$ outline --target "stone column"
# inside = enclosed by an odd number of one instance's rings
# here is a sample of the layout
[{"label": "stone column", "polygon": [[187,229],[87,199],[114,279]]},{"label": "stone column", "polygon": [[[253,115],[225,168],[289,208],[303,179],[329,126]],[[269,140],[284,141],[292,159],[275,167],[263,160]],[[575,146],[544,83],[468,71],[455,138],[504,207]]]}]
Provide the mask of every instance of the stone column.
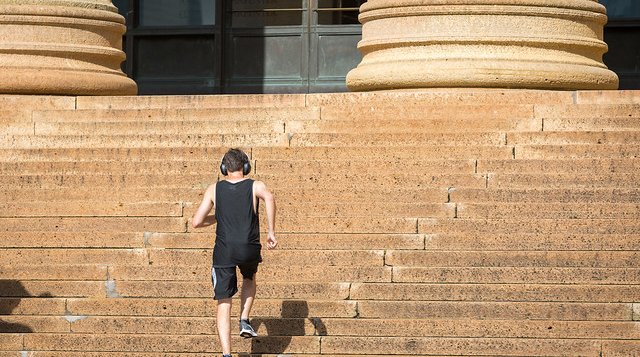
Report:
[{"label": "stone column", "polygon": [[121,72],[120,65],[125,58],[122,48],[122,36],[126,30],[123,18],[109,0],[0,0],[0,93],[5,94],[95,95],[134,95],[137,91],[136,83]]},{"label": "stone column", "polygon": [[607,20],[605,8],[595,0],[370,0],[360,8],[360,20],[363,25],[363,37],[358,46],[363,55],[362,63],[347,75],[347,84],[350,90],[361,91],[419,88],[452,87],[554,89],[574,90],[581,89],[618,89],[618,77],[601,62],[607,46],[603,41],[603,28]]}]

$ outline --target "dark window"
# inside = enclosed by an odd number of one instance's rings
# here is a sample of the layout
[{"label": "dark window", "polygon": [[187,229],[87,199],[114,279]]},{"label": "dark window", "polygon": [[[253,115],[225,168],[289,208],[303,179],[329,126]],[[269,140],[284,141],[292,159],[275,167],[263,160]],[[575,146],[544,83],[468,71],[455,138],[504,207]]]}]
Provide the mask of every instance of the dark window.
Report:
[{"label": "dark window", "polygon": [[134,50],[137,55],[135,62],[135,73],[137,77],[158,77],[167,78],[171,77],[206,76],[210,77],[215,75],[213,60],[215,56],[215,41],[213,37],[200,35],[201,36],[141,36],[136,38]]},{"label": "dark window", "polygon": [[140,26],[151,26],[155,27],[162,26],[172,27],[179,26],[192,26],[215,25],[216,13],[215,4],[215,0],[140,0],[139,5],[139,13],[138,22]]},{"label": "dark window", "polygon": [[640,89],[640,1],[636,0],[602,0],[600,1],[607,9],[607,13],[609,20],[604,32],[604,39],[609,48],[608,53],[604,54],[604,63],[620,77],[620,89]]}]

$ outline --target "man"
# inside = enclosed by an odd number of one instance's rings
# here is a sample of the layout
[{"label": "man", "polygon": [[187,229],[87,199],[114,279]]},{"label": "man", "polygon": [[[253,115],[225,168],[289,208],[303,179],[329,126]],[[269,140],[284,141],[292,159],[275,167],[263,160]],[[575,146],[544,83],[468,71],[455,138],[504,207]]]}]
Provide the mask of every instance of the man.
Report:
[{"label": "man", "polygon": [[[243,279],[241,296],[240,336],[247,338],[258,336],[249,322],[249,316],[256,292],[256,275],[258,264],[262,261],[258,212],[259,200],[264,200],[268,226],[267,249],[274,249],[277,245],[274,228],[275,224],[275,199],[263,182],[246,178],[251,169],[248,157],[244,152],[238,149],[230,149],[223,157],[220,169],[226,179],[213,184],[206,189],[202,202],[191,220],[194,228],[210,226],[217,221],[215,246],[213,256],[212,280],[214,288],[214,299],[218,300],[217,311],[217,328],[224,357],[231,357],[230,315],[233,295],[237,292],[236,266],[240,269]],[[215,215],[208,215],[214,209]]]}]

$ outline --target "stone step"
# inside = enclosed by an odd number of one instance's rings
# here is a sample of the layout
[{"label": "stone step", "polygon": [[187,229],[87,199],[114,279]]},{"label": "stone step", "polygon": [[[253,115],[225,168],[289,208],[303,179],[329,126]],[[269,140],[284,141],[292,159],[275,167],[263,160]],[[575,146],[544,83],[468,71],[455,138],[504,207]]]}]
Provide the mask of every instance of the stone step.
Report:
[{"label": "stone step", "polygon": [[[313,147],[322,146],[341,147],[345,146],[380,147],[413,147],[417,146],[442,145],[488,146],[507,145],[507,137],[505,133],[493,132],[483,133],[479,132],[471,133],[425,133],[403,134],[346,133],[342,134],[320,133],[299,133],[291,135],[290,147]],[[518,144],[526,143],[526,137],[515,137],[514,142]],[[618,139],[624,143],[633,143],[633,138],[627,137]]]},{"label": "stone step", "polygon": [[[68,299],[43,296],[41,297],[17,298],[0,298],[0,305],[12,315],[46,316],[66,316],[65,305]],[[7,335],[3,334],[0,334],[0,338]]]},{"label": "stone step", "polygon": [[544,131],[550,132],[559,131],[636,131],[636,132],[640,130],[640,113],[625,117],[617,117],[616,114],[610,114],[611,116],[593,118],[580,116],[575,118],[547,118],[542,120]]},{"label": "stone step", "polygon": [[86,135],[29,136],[25,135],[0,135],[0,148],[7,149],[35,149],[70,148],[158,148],[162,147],[169,148],[193,148],[216,147],[275,146],[289,146],[289,135],[282,133],[276,134],[255,134],[199,135],[119,135],[98,136]]},{"label": "stone step", "polygon": [[525,320],[469,320],[447,319],[399,319],[391,317],[380,319],[323,319],[322,322],[327,331],[331,331],[331,336],[352,336],[354,331],[362,330],[368,331],[367,336],[393,337],[412,336],[414,331],[421,331],[420,337],[458,337],[481,338],[524,338],[551,339],[555,338],[578,339],[637,339],[639,332],[634,328],[634,323],[613,321],[547,321]]},{"label": "stone step", "polygon": [[[351,267],[366,266],[384,266],[384,251],[380,250],[309,250],[305,251],[301,250],[269,250],[263,249],[262,252],[263,261],[265,265],[283,265],[282,261],[293,266],[306,266],[310,265],[327,266],[347,266]],[[153,249],[148,251],[149,264],[157,266],[190,266],[197,265],[210,266],[212,261],[212,251],[209,249],[203,250]]]},{"label": "stone step", "polygon": [[[353,336],[353,331],[362,330],[368,331],[368,336],[397,337],[411,335],[414,328],[422,332],[422,337],[519,338],[618,339],[637,339],[639,333],[632,322],[604,321],[554,321],[504,320],[500,321],[432,319],[355,319],[333,318],[316,319],[312,318],[258,318],[251,319],[257,333],[262,336],[290,336],[311,335],[330,332],[332,336]],[[130,333],[135,334],[190,335],[216,335],[215,318],[173,317],[89,317],[73,322],[73,333],[116,334]],[[10,320],[30,327],[35,333],[50,332],[64,332],[58,321],[65,321],[64,327],[68,330],[68,324],[62,317],[41,317],[15,316]],[[238,323],[234,320],[232,324],[232,331],[236,330]],[[283,301],[283,303],[297,303],[294,301]],[[46,323],[48,329],[43,328]]]},{"label": "stone step", "polygon": [[530,104],[474,104],[470,103],[464,104],[440,104],[422,103],[410,106],[405,103],[395,102],[397,103],[355,104],[347,106],[341,105],[325,105],[321,107],[321,122],[332,121],[352,122],[359,127],[366,123],[370,123],[373,128],[380,122],[399,120],[423,121],[423,123],[439,124],[443,126],[445,118],[451,120],[453,125],[460,124],[482,128],[486,124],[493,128],[495,124],[501,123],[507,127],[518,128],[532,127],[536,130],[541,130],[541,121],[534,116],[534,106]]},{"label": "stone step", "polygon": [[610,203],[499,203],[460,203],[456,205],[456,217],[475,219],[481,218],[490,219],[505,219],[521,217],[527,217],[531,219],[632,219],[640,217],[640,203],[632,204]]},{"label": "stone step", "polygon": [[640,222],[636,219],[546,219],[539,220],[519,219],[500,219],[496,220],[476,219],[433,219],[425,218],[419,220],[419,233],[474,234],[526,234],[530,233],[545,234],[571,233],[576,234],[640,234]]},{"label": "stone step", "polygon": [[477,160],[477,173],[525,174],[549,174],[553,173],[558,174],[579,174],[590,175],[594,173],[602,174],[609,173],[634,173],[640,171],[640,159],[636,158],[617,158],[613,159],[605,158],[585,158],[575,159],[540,158],[536,159],[517,159],[497,160],[483,159]]},{"label": "stone step", "polygon": [[218,123],[228,125],[232,122],[255,121],[271,122],[275,121],[280,122],[294,120],[320,120],[320,107],[262,107],[211,108],[193,107],[187,108],[150,108],[136,109],[132,108],[124,109],[81,109],[70,111],[47,110],[43,111],[34,111],[32,115],[32,121],[36,123],[85,123],[89,125],[100,123],[130,123],[134,128],[139,123],[175,122],[181,121],[185,122]]},{"label": "stone step", "polygon": [[640,178],[637,173],[594,173],[587,175],[579,173],[561,174],[510,174],[492,173],[488,174],[487,187],[492,189],[499,188],[526,188],[535,187],[540,189],[551,188],[616,188],[620,189],[627,188],[636,188]]},{"label": "stone step", "polygon": [[[30,149],[0,148],[0,160],[7,162],[33,162],[54,163],[58,162],[89,163],[100,163],[143,162],[147,163],[152,161],[171,162],[172,160],[185,162],[194,161],[203,161],[218,162],[223,156],[227,149],[223,147],[173,148],[160,148],[54,148],[42,149],[34,148]],[[251,148],[245,148],[246,152],[251,153]]]},{"label": "stone step", "polygon": [[[45,231],[25,231],[21,232],[11,231],[4,231],[0,232],[0,247],[5,248],[85,248],[88,250],[91,248],[145,248],[146,244],[145,237],[150,235],[150,233],[134,232],[109,232],[93,231],[88,234],[85,232],[79,232],[72,230],[67,232]],[[205,247],[213,247],[213,240],[210,239],[210,243]],[[213,234],[200,234],[204,236],[211,238]]]},{"label": "stone step", "polygon": [[[385,110],[374,108],[375,112],[368,113],[365,108],[361,109],[356,108],[342,109],[338,112],[333,113],[323,108],[321,120],[290,121],[285,123],[287,133],[369,133],[373,134],[380,133],[393,134],[402,133],[406,134],[421,133],[466,133],[495,131],[500,132],[542,131],[542,119],[521,117],[516,114],[506,117],[502,115],[496,117],[482,113],[473,117],[461,114],[447,113],[441,117],[432,117],[421,111],[429,108],[411,108],[411,113],[396,107],[392,107]],[[629,122],[629,130],[635,127]],[[398,119],[388,119],[396,115]],[[456,111],[460,107],[455,107]]]},{"label": "stone step", "polygon": [[[70,332],[69,322],[63,316],[24,316],[4,315],[2,318],[2,324],[0,324],[0,336],[5,336],[9,334],[28,333],[66,333]],[[12,357],[19,356],[18,352],[5,352],[0,352],[0,356],[9,356],[10,353]]]},{"label": "stone step", "polygon": [[[319,282],[272,282],[262,278],[256,294],[256,299],[310,299],[331,301],[349,299],[349,283]],[[123,298],[212,298],[213,294],[211,281],[204,283],[196,282],[121,281],[116,283],[112,292]]]},{"label": "stone step", "polygon": [[[73,217],[192,217],[198,207],[199,202],[188,203],[176,202],[117,202],[86,200],[66,200],[64,201],[28,201],[0,203],[0,218],[21,217],[55,217],[59,216]],[[295,202],[295,200],[278,201],[278,217],[293,217],[297,219],[307,217],[360,217],[367,216],[384,217],[405,217],[414,216],[418,217],[451,218],[455,217],[455,205],[449,204],[417,203],[419,204],[401,203],[380,204],[358,203],[354,204],[344,203]],[[263,204],[258,212],[261,216],[266,217]]]},{"label": "stone step", "polygon": [[640,104],[640,97],[637,90],[620,90],[616,91],[576,91],[576,103],[581,104],[601,104],[605,105],[618,104]]},{"label": "stone step", "polygon": [[350,293],[350,298],[355,300],[372,301],[443,301],[496,302],[564,302],[573,303],[577,302],[592,303],[633,303],[640,295],[636,285],[588,285],[566,284],[562,282],[555,284],[540,284],[536,281],[532,281],[525,284],[507,284],[502,282],[493,284],[457,284],[445,283],[429,284],[417,282],[409,283],[353,283]]},{"label": "stone step", "polygon": [[22,261],[29,262],[30,265],[38,265],[47,266],[58,265],[67,266],[75,264],[93,264],[98,266],[116,264],[125,264],[145,266],[149,264],[148,252],[144,249],[112,249],[108,248],[98,249],[70,249],[54,248],[50,249],[30,248],[2,248],[0,251],[7,260],[15,262]]},{"label": "stone step", "polygon": [[32,112],[33,108],[37,108],[40,110],[73,110],[76,106],[76,97],[70,96],[50,96],[28,95],[0,95],[0,111],[3,112],[7,111],[11,112],[18,111]]},{"label": "stone step", "polygon": [[[420,89],[408,91],[382,91],[347,93],[330,93],[306,94],[307,105],[314,106],[332,106],[347,107],[355,105],[396,105],[400,103],[408,107],[426,104],[435,106],[460,104],[465,105],[501,105],[510,104],[515,105],[544,103],[549,104],[575,104],[574,92],[564,91],[511,90],[477,89],[473,88],[449,89],[433,88],[435,89]],[[634,97],[634,92],[630,91],[629,97]],[[611,91],[614,96],[617,91]]]},{"label": "stone step", "polygon": [[509,320],[513,319],[534,320],[587,321],[631,321],[632,313],[632,303],[609,303],[549,302],[521,302],[515,301],[493,302],[438,301],[358,301],[359,318],[382,318],[435,319],[441,318],[450,319],[457,318],[462,319]]},{"label": "stone step", "polygon": [[[0,218],[0,231],[27,232],[52,231],[57,232],[69,232],[73,231],[84,232],[102,231],[107,232],[193,232],[196,228],[191,227],[187,217],[40,217],[35,223],[31,217],[22,217],[20,218]],[[305,217],[294,217],[278,216],[276,223],[279,232],[286,233],[407,233],[416,233],[417,218],[375,217],[360,216],[352,217],[313,217],[311,220]]]},{"label": "stone step", "polygon": [[418,159],[431,160],[466,160],[479,158],[494,159],[513,159],[513,147],[501,145],[469,145],[459,146],[448,144],[436,146],[417,146],[396,147],[392,146],[386,147],[381,146],[373,147],[359,147],[352,144],[342,146],[298,147],[283,148],[279,147],[252,147],[252,158],[260,162],[261,160],[278,161],[351,161],[358,162],[362,161],[411,162]]},{"label": "stone step", "polygon": [[[205,298],[181,299],[153,298],[147,298],[131,299],[127,298],[91,299],[41,299],[40,306],[31,306],[31,310],[21,309],[23,301],[25,307],[35,304],[35,298],[25,298],[20,301],[19,311],[14,313],[38,315],[42,315],[38,309],[43,309],[47,304],[62,303],[59,313],[57,309],[50,313],[55,314],[77,316],[128,316],[151,317],[211,317],[216,316],[217,302],[210,297]],[[313,317],[320,318],[354,318],[357,313],[357,302],[349,300],[315,300],[311,299],[303,300],[299,299],[287,300],[260,299],[252,308],[252,317],[301,318]],[[239,311],[236,305],[240,302],[237,294],[234,303],[236,307],[232,309],[232,316],[237,318]],[[12,299],[2,299],[1,302],[12,303]],[[65,312],[65,300],[67,305],[67,311]]]},{"label": "stone step", "polygon": [[[425,283],[447,284],[451,286],[458,284],[481,284],[477,287],[485,286],[490,289],[491,284],[513,284],[512,288],[517,290],[516,284],[524,284],[519,288],[524,288],[530,284],[557,284],[557,287],[569,289],[579,285],[589,286],[593,289],[601,289],[605,291],[610,288],[624,288],[632,297],[639,292],[632,287],[640,282],[640,269],[634,268],[603,268],[581,267],[432,267],[393,267],[393,274],[394,283],[388,286],[363,286],[363,291],[357,299],[364,299],[363,294],[371,290],[377,290],[381,294],[391,293],[395,291],[406,300],[412,299],[425,291],[420,284]],[[586,300],[596,297],[587,294],[579,297]],[[616,301],[624,301],[629,302],[629,300],[616,300],[621,297],[607,297]],[[509,292],[503,291],[505,298]],[[562,295],[568,298],[573,298],[569,295]],[[394,300],[390,296],[387,300]],[[408,283],[403,285],[398,283]]]},{"label": "stone step", "polygon": [[[277,232],[278,250],[373,250],[396,249],[424,249],[426,235],[414,234],[347,234],[343,233],[331,234],[290,234]],[[195,249],[204,249],[213,247],[215,236],[211,233],[148,233],[146,237],[147,246],[156,248],[184,249],[188,248]],[[5,237],[0,231],[0,245]],[[82,237],[78,241],[82,244]],[[262,240],[266,239],[263,233]],[[630,237],[627,241],[634,238]]]},{"label": "stone step", "polygon": [[518,145],[514,150],[515,157],[519,159],[574,159],[597,158],[606,158],[617,159],[628,158],[635,159],[640,157],[640,145],[630,144],[610,144],[612,145],[602,144],[597,145],[589,144],[585,144],[577,145],[573,144],[571,145]]},{"label": "stone step", "polygon": [[265,174],[281,175],[282,172],[293,171],[297,174],[312,174],[316,176],[322,176],[330,174],[349,174],[347,173],[388,175],[395,174],[402,174],[406,172],[416,175],[445,174],[476,173],[476,160],[445,160],[425,158],[419,158],[391,161],[362,158],[355,158],[351,160],[293,160],[289,161],[283,160],[255,160],[255,172],[260,175]]},{"label": "stone step", "polygon": [[579,267],[602,268],[640,268],[640,252],[616,251],[480,251],[434,251],[388,250],[385,255],[385,265],[407,267],[405,266],[426,267]]},{"label": "stone step", "polygon": [[[71,248],[66,249],[60,248],[2,248],[0,252],[6,257],[7,261],[28,261],[33,264],[48,265],[60,265],[65,266],[77,264],[114,265],[136,265],[143,267],[150,265],[165,267],[174,265],[184,267],[191,267],[195,265],[210,267],[212,260],[212,249],[121,249],[107,248],[93,249]],[[370,267],[383,267],[384,250],[269,250],[263,249],[262,254],[265,265],[282,265],[284,261],[293,266],[306,266],[310,265],[327,266]]]},{"label": "stone step", "polygon": [[500,189],[478,189],[462,188],[460,189],[450,190],[450,198],[451,202],[465,203],[486,203],[490,202],[519,203],[570,203],[581,202],[585,204],[592,203],[636,203],[640,202],[640,189],[595,188],[572,188],[568,189],[564,188],[560,189],[549,188],[541,189],[536,188]]},{"label": "stone step", "polygon": [[96,201],[73,201],[69,200],[60,202],[50,201],[42,201],[0,202],[0,218],[5,217],[31,217],[72,216],[76,217],[80,216],[91,217],[103,216],[136,217],[179,217],[183,216],[183,203],[179,202],[118,202]]},{"label": "stone step", "polygon": [[[277,206],[278,216],[288,216],[292,217],[313,219],[315,217],[363,217],[367,216],[372,217],[421,217],[444,218],[451,218],[455,217],[455,205],[446,203],[364,203],[328,203],[308,201],[304,202],[299,202],[295,200],[295,196],[290,198],[277,201]],[[197,208],[197,204],[190,204],[185,206],[184,216],[193,216]],[[260,205],[259,213],[262,217],[266,217],[266,213],[264,210],[264,205]]]},{"label": "stone step", "polygon": [[7,284],[3,284],[3,288],[0,292],[0,297],[5,298],[11,297],[15,298],[32,297],[47,298],[45,297],[68,298],[103,298],[107,297],[107,291],[105,288],[105,281],[78,281],[56,280],[54,281],[20,281],[19,285]]},{"label": "stone step", "polygon": [[[30,132],[28,127],[23,131],[27,134],[34,134],[40,136],[69,135],[116,136],[129,135],[133,132],[137,135],[199,135],[242,134],[249,133],[254,134],[285,133],[287,122],[280,120],[250,120],[234,121],[230,120],[208,121],[180,121],[126,122],[117,121],[107,122],[98,122],[91,120],[87,122],[37,122],[31,125]],[[21,132],[13,133],[11,132],[7,134],[22,134]]]},{"label": "stone step", "polygon": [[440,338],[418,337],[339,337],[327,336],[322,339],[322,351],[327,354],[334,355],[367,353],[363,351],[371,351],[375,353],[388,355],[403,354],[419,354],[425,351],[435,355],[456,355],[477,356],[494,355],[545,356],[556,355],[597,357],[601,355],[601,342],[592,340],[548,339],[534,339],[470,338]]},{"label": "stone step", "polygon": [[[477,188],[484,188],[487,184],[487,175],[470,173],[466,174],[427,174],[423,176],[410,173],[397,173],[375,174],[342,172],[331,172],[322,174],[295,174],[284,176],[277,174],[261,174],[250,177],[268,183],[270,188],[283,189],[290,187],[324,189],[334,188],[349,189],[381,189],[398,186],[437,188],[462,187]],[[106,173],[57,174],[51,173],[30,175],[26,174],[18,174],[0,175],[0,183],[5,187],[30,188],[87,187],[135,188],[139,187],[164,188],[188,188],[214,182],[218,179],[218,173],[182,174],[138,173],[131,174],[121,172],[112,174]]]},{"label": "stone step", "polygon": [[261,94],[239,95],[235,94],[233,95],[205,95],[151,96],[115,96],[77,97],[77,109],[97,109],[101,110],[116,109],[138,109],[161,108],[175,109],[178,108],[242,108],[246,107],[259,108],[298,107],[304,107],[306,104],[305,95],[297,94]]},{"label": "stone step", "polygon": [[[5,200],[28,201],[38,200],[59,201],[98,199],[121,202],[126,201],[130,202],[169,201],[180,199],[187,203],[199,203],[205,190],[212,181],[207,179],[208,182],[193,182],[189,185],[184,187],[148,187],[141,186],[136,188],[126,187],[92,187],[82,186],[74,188],[59,186],[51,190],[44,190],[35,187],[23,188],[0,188],[0,198]],[[425,188],[421,187],[411,188],[349,188],[334,187],[330,190],[320,190],[316,188],[297,188],[285,187],[280,189],[271,187],[271,182],[267,183],[279,203],[285,205],[288,201],[295,200],[299,202],[317,203],[344,202],[354,201],[363,204],[376,205],[383,201],[390,201],[398,203],[410,203],[414,202],[431,203],[447,203],[449,193],[447,188]]]},{"label": "stone step", "polygon": [[[494,233],[485,233],[481,235],[451,234],[434,234],[426,235],[425,249],[429,250],[468,251],[511,251],[515,250],[520,251],[606,251],[610,250],[631,251],[640,250],[640,241],[635,234],[622,235],[610,234],[576,234],[572,232],[551,234],[527,233],[514,234]],[[391,247],[388,249],[396,249]]]},{"label": "stone step", "polygon": [[599,119],[616,119],[633,118],[640,119],[640,106],[633,104],[609,103],[600,103],[596,104],[559,105],[547,105],[543,104],[535,106],[535,117],[544,119],[546,124],[548,119],[576,119],[580,120]]},{"label": "stone step", "polygon": [[[3,279],[0,285],[3,288],[1,294],[5,293],[5,291],[23,291],[26,289],[23,283],[28,280],[37,280],[41,281],[58,280],[64,280],[70,277],[78,281],[94,281],[107,280],[108,266],[104,265],[88,264],[54,265],[29,265],[9,264],[9,262],[4,262],[0,267],[0,279]],[[13,295],[16,296],[25,296],[23,295]]]},{"label": "stone step", "polygon": [[0,122],[0,132],[2,132],[2,135],[34,135],[34,124],[26,122]]},{"label": "stone step", "polygon": [[[15,188],[11,189],[3,187],[0,188],[0,199],[10,201],[31,201],[36,200],[59,201],[78,201],[91,199],[95,200],[100,199],[122,202],[126,201],[131,202],[157,202],[162,201],[166,202],[178,199],[182,199],[186,201],[195,202],[201,201],[203,194],[209,183],[204,183],[200,185],[194,184],[193,187],[185,188],[161,188],[163,189],[145,187],[133,188],[102,188],[98,187],[94,188],[84,186],[75,188],[62,187],[58,187],[53,190],[44,190],[37,188]],[[446,191],[443,198],[446,198]]]},{"label": "stone step", "polygon": [[[408,171],[416,175],[448,173],[448,174],[467,173],[475,173],[476,160],[434,160],[395,162],[367,160],[324,161],[316,160],[312,161],[252,160],[253,174],[281,175],[284,170],[295,171],[295,175],[324,175],[350,171],[357,174],[394,173]],[[13,174],[55,174],[107,173],[134,174],[138,173],[189,174],[217,174],[218,168],[218,162],[212,159],[204,160],[178,160],[174,158],[167,158],[163,161],[122,161],[114,158],[110,161],[0,161],[0,171]]]},{"label": "stone step", "polygon": [[640,144],[640,131],[609,131],[605,132],[601,131],[556,131],[554,132],[511,132],[506,134],[505,144],[519,146],[524,145],[528,146],[533,145],[631,145],[636,145]]},{"label": "stone step", "polygon": [[[134,281],[69,281],[65,280],[47,281],[22,281],[19,287],[12,289],[7,288],[0,291],[0,297],[14,297],[19,298],[35,296],[41,297],[54,296],[58,298],[206,298],[212,298],[213,291],[209,273],[209,282],[203,282]],[[273,282],[263,279],[256,296],[259,299],[299,299],[346,300],[349,295],[349,283],[327,282]]]},{"label": "stone step", "polygon": [[[35,220],[31,218],[26,217],[24,218],[0,218],[0,231],[5,232],[39,232],[43,231],[60,232],[112,232],[116,233],[129,232],[145,232],[149,231],[160,232],[185,232],[187,221],[184,217],[46,217]],[[413,222],[415,232],[415,219]]]},{"label": "stone step", "polygon": [[[440,147],[414,147],[392,148],[379,147],[371,148],[355,147],[351,146],[346,148],[318,147],[285,148],[271,147],[251,147],[243,149],[254,159],[269,161],[305,162],[310,161],[350,161],[356,163],[365,163],[371,161],[385,162],[390,163],[404,161],[410,162],[418,157],[426,161],[443,160],[469,160],[478,158],[493,159],[513,159],[513,147],[501,146],[454,146],[448,145]],[[0,160],[7,162],[105,162],[111,163],[124,162],[149,162],[154,161],[169,162],[168,157],[178,161],[208,161],[216,165],[226,151],[224,147],[160,148],[68,148],[30,149],[0,148]]]},{"label": "stone step", "polygon": [[[270,263],[265,263],[259,267],[258,280],[266,282],[312,282],[325,283],[348,282],[391,282],[391,267],[378,265],[374,266],[350,266],[286,265],[270,259]],[[203,283],[211,288],[211,264],[203,266],[136,266],[130,265],[109,267],[109,278],[116,281],[119,287],[119,282],[126,281],[136,281],[147,282],[151,281],[171,283],[189,281]],[[48,276],[52,279],[61,274],[53,272],[61,270],[52,265],[52,273]],[[0,267],[0,276],[13,271],[8,268]],[[24,272],[21,276],[29,277],[28,272]],[[38,278],[42,275],[32,275]],[[302,252],[303,256],[308,252]],[[61,269],[68,269],[66,266]]]},{"label": "stone step", "polygon": [[[177,353],[185,351],[199,351],[211,354],[220,352],[219,342],[211,336],[187,335],[177,336],[173,335],[148,335],[132,334],[110,335],[78,334],[31,334],[25,336],[24,349],[46,351],[71,351],[75,352],[94,351],[126,351],[131,353],[140,352],[150,352]],[[262,344],[252,344],[251,340],[245,340],[238,336],[234,336],[231,341],[235,351],[242,352],[264,353],[274,348],[281,347],[283,352],[304,354],[313,353],[320,354],[320,336],[299,336],[277,337],[270,338]]]},{"label": "stone step", "polygon": [[[185,353],[145,352],[94,352],[75,352],[71,351],[59,352],[36,352],[30,352],[31,357],[115,357],[209,357],[211,354],[190,353],[192,352]],[[248,352],[241,355],[245,357],[282,357],[282,353],[275,354],[259,353],[257,354]],[[328,356],[325,354],[297,354],[287,352],[286,356],[317,357]],[[451,356],[410,354],[412,355],[394,355],[398,357],[453,357]],[[0,352],[0,357],[16,357],[16,352]],[[377,355],[369,354],[366,356],[375,357],[384,357],[387,355]],[[363,355],[346,355],[342,354],[339,356],[348,357],[355,357]],[[264,337],[261,341],[267,341],[270,337]],[[284,344],[279,342],[281,347]],[[277,350],[283,349],[279,347]],[[280,341],[281,339],[275,340]]]}]

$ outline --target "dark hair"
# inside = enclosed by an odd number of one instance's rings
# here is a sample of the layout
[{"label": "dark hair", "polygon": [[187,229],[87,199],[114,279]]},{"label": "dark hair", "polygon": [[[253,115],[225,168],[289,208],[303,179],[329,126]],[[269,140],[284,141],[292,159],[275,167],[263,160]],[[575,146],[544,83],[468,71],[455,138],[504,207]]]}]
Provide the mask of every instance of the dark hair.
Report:
[{"label": "dark hair", "polygon": [[225,154],[222,160],[222,163],[226,168],[228,172],[242,171],[244,164],[249,162],[248,156],[241,150],[236,148],[232,148]]}]

